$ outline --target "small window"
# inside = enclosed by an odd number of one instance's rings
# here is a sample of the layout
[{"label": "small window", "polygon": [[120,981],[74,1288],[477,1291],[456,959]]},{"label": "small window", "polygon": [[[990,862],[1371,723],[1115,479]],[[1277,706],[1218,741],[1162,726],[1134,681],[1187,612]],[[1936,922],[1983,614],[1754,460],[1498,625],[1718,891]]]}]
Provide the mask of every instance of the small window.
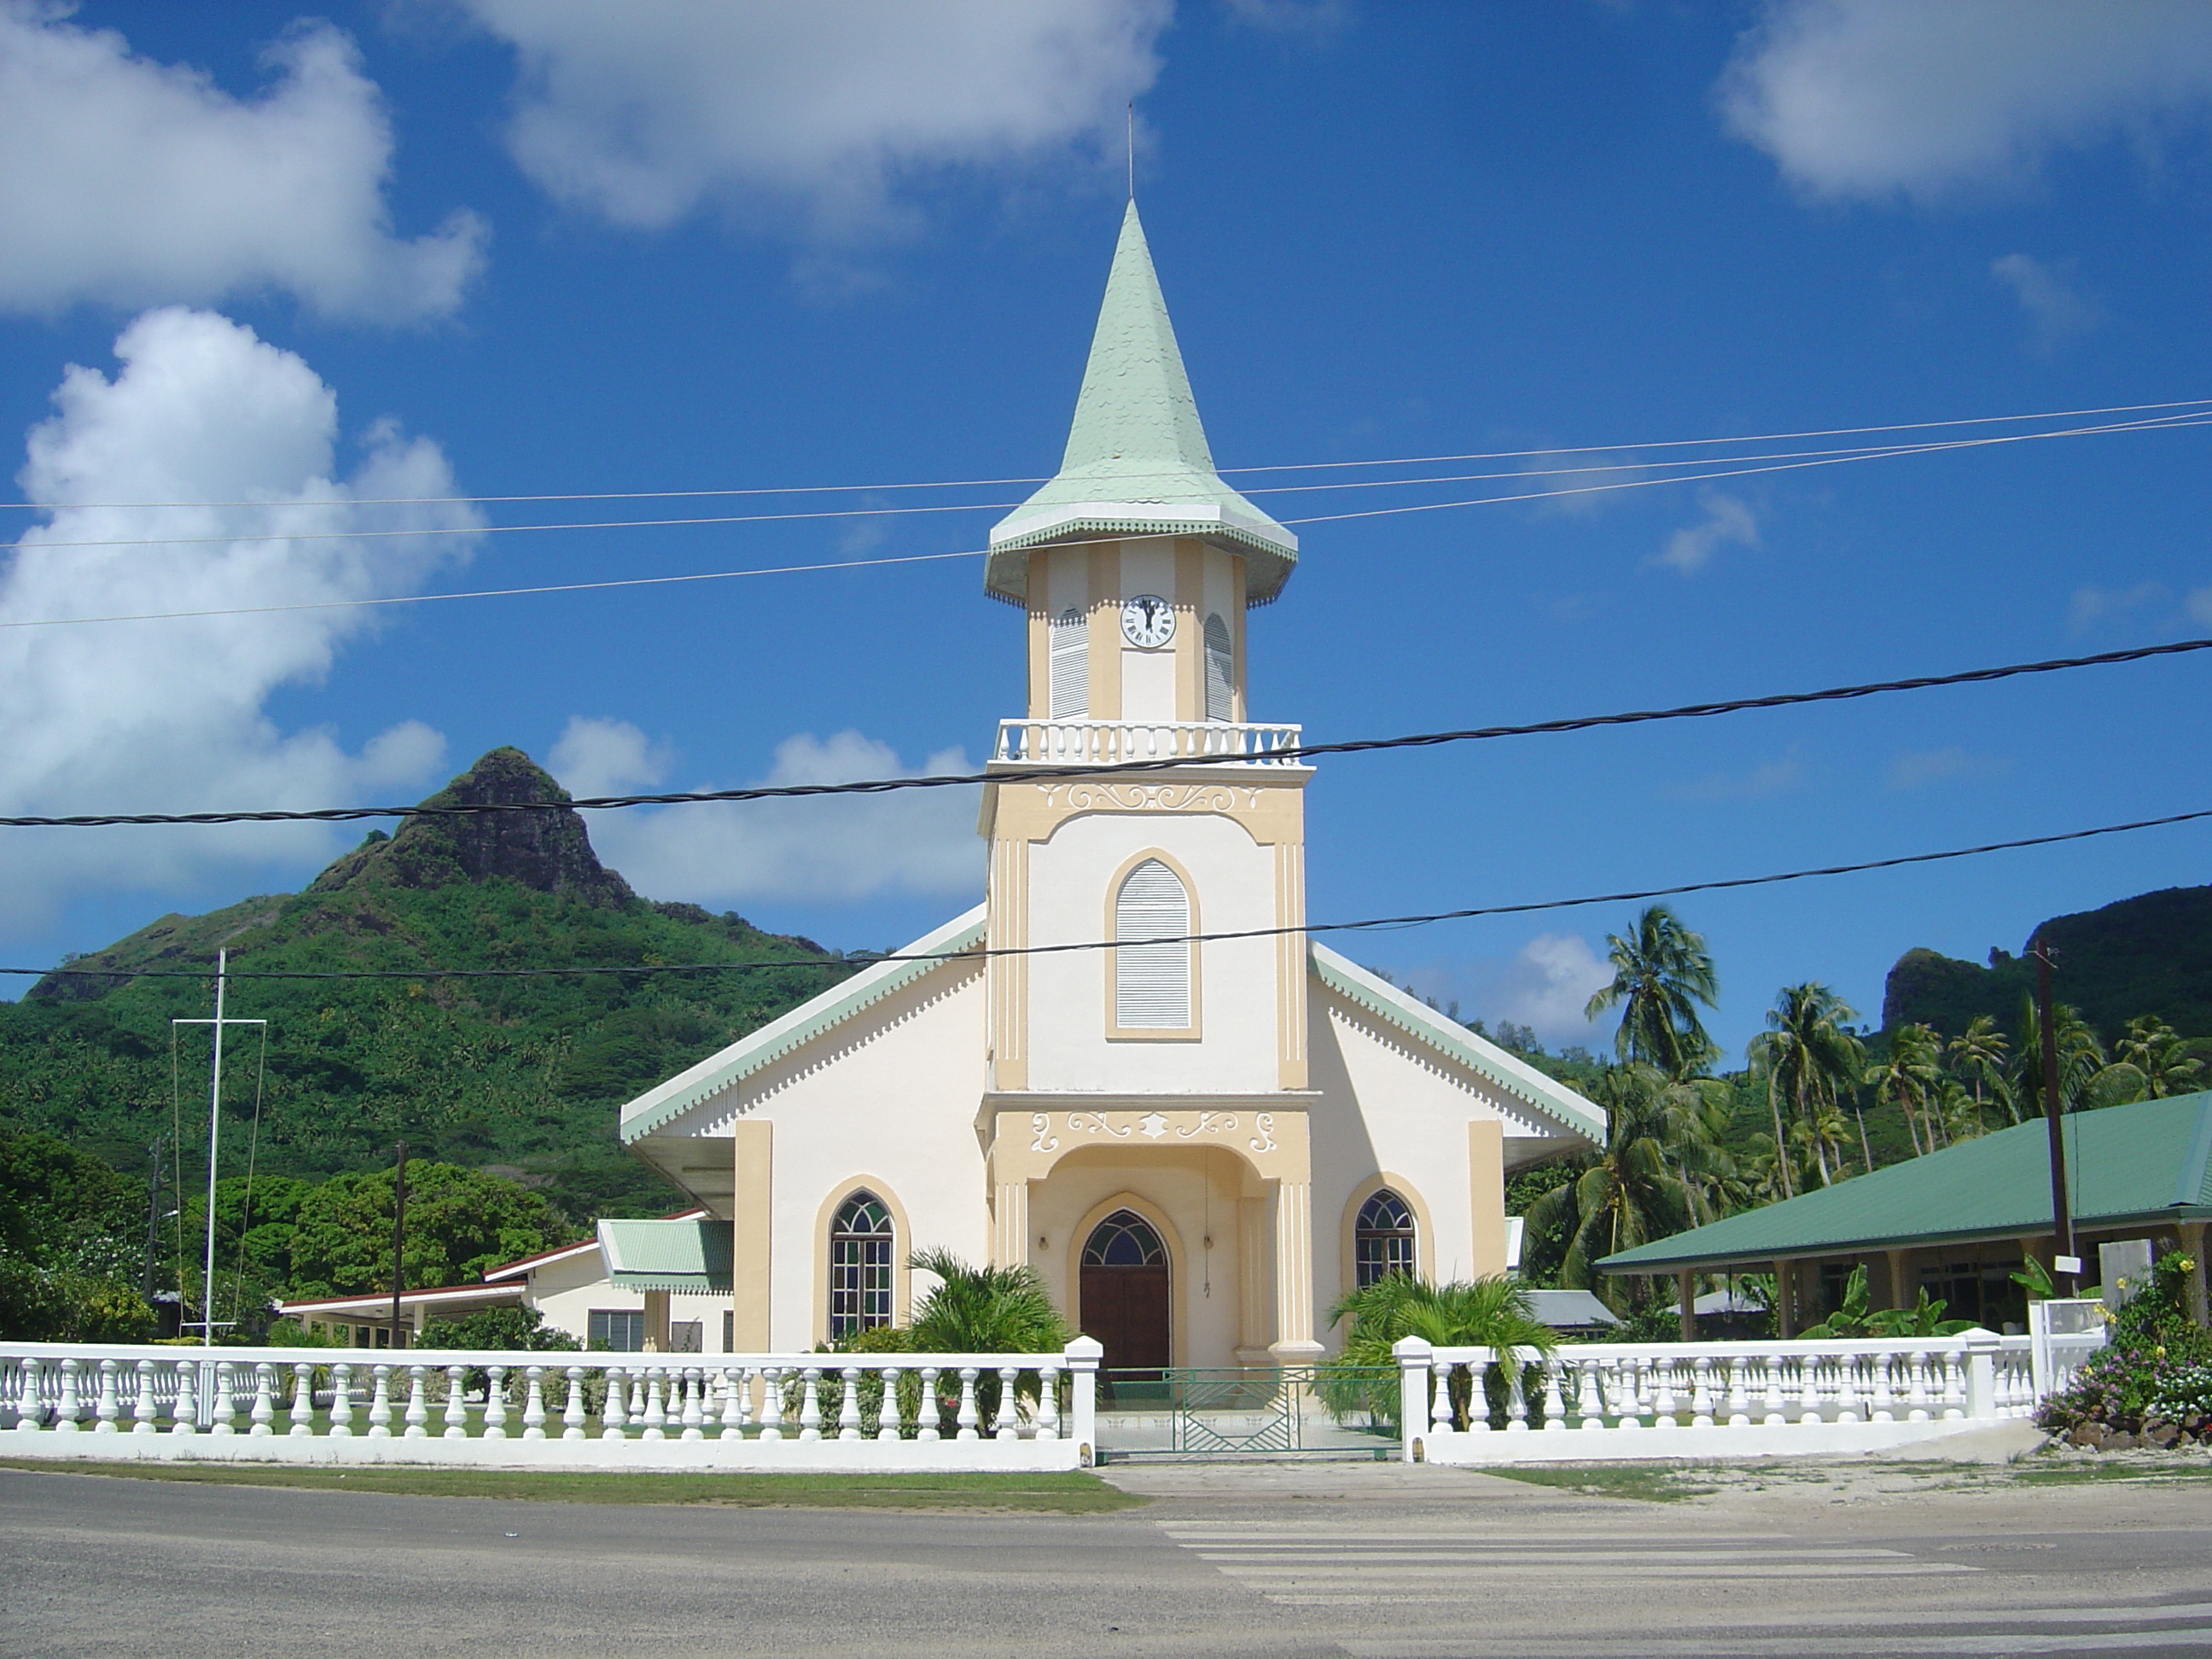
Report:
[{"label": "small window", "polygon": [[721,1351],[726,1353],[734,1352],[734,1310],[725,1310],[722,1314],[722,1336]]},{"label": "small window", "polygon": [[1089,689],[1086,616],[1080,608],[1069,608],[1048,623],[1048,719],[1056,720],[1086,720],[1089,713]]},{"label": "small window", "polygon": [[1110,1214],[1094,1229],[1085,1246],[1082,1265],[1097,1267],[1130,1267],[1158,1265],[1167,1261],[1164,1246],[1152,1225],[1133,1212],[1124,1209]]},{"label": "small window", "polygon": [[1415,1230],[1412,1213],[1399,1195],[1387,1188],[1377,1191],[1362,1206],[1355,1223],[1355,1285],[1364,1288],[1392,1273],[1413,1277],[1416,1272]]},{"label": "small window", "polygon": [[1233,648],[1230,630],[1221,617],[1217,613],[1208,615],[1204,626],[1205,688],[1205,717],[1211,721],[1229,721],[1234,720],[1234,689]]},{"label": "small window", "polygon": [[833,1340],[842,1340],[861,1330],[890,1324],[892,1318],[893,1224],[888,1210],[874,1194],[865,1190],[854,1194],[839,1209],[832,1224],[830,1244],[830,1334]]},{"label": "small window", "polygon": [[1143,860],[1129,872],[1115,897],[1115,1022],[1120,1030],[1187,1030],[1191,1024],[1191,981],[1190,904],[1182,881],[1168,866],[1157,859]]},{"label": "small window", "polygon": [[703,1330],[702,1321],[671,1322],[668,1351],[676,1353],[698,1353],[702,1352]]},{"label": "small window", "polygon": [[587,1347],[611,1352],[642,1352],[644,1345],[644,1316],[641,1310],[592,1310],[587,1316]]}]

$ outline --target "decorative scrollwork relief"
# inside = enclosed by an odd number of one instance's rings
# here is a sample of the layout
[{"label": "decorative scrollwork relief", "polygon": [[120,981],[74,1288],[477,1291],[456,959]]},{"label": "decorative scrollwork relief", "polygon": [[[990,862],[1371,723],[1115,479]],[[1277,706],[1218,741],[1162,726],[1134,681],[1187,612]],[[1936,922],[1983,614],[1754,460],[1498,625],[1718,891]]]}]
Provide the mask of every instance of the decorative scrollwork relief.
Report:
[{"label": "decorative scrollwork relief", "polygon": [[1278,1144],[1273,1135],[1274,1119],[1273,1113],[1261,1112],[1255,1115],[1255,1126],[1259,1133],[1248,1142],[1254,1152],[1267,1152],[1278,1150]]},{"label": "decorative scrollwork relief", "polygon": [[1188,1139],[1202,1133],[1234,1133],[1239,1121],[1236,1114],[1206,1110],[1201,1112],[1194,1122],[1175,1131],[1178,1138]]},{"label": "decorative scrollwork relief", "polygon": [[1123,1139],[1127,1139],[1132,1131],[1128,1126],[1117,1127],[1108,1121],[1103,1115],[1097,1113],[1073,1112],[1066,1115],[1066,1126],[1069,1133],[1097,1135],[1101,1133]]},{"label": "decorative scrollwork relief", "polygon": [[1076,811],[1145,811],[1229,812],[1255,808],[1261,794],[1258,789],[1219,784],[1116,784],[1080,781],[1058,787],[1053,792],[1067,808]]},{"label": "decorative scrollwork relief", "polygon": [[1048,1153],[1057,1149],[1060,1144],[1057,1137],[1049,1134],[1051,1120],[1048,1114],[1036,1113],[1031,1115],[1030,1122],[1034,1136],[1030,1149],[1033,1152]]}]

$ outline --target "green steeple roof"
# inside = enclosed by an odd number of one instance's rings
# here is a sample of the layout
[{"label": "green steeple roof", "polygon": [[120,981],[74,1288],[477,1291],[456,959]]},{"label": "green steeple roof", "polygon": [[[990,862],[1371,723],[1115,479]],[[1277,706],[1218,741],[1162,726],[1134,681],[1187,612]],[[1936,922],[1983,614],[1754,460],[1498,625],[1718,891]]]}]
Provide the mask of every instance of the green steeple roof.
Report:
[{"label": "green steeple roof", "polygon": [[986,590],[1018,603],[1026,601],[1027,549],[1043,544],[1148,535],[1200,535],[1234,547],[1248,556],[1248,592],[1253,604],[1274,599],[1296,562],[1297,538],[1226,484],[1215,470],[1133,200],[1124,218],[1060,473],[992,531]]}]

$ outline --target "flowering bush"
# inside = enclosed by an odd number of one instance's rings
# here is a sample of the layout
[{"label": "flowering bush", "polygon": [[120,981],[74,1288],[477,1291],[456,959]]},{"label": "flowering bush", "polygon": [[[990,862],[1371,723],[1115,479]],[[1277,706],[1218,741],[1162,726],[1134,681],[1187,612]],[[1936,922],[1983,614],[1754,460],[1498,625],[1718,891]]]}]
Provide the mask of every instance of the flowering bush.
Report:
[{"label": "flowering bush", "polygon": [[2045,1401],[2036,1417],[2038,1425],[2087,1444],[2106,1443],[2113,1436],[2145,1436],[2160,1445],[2181,1439],[2212,1439],[2212,1334],[2190,1322],[2187,1295],[2196,1261],[2175,1251],[2156,1261],[2148,1287],[2112,1318],[2110,1346],[2081,1369],[2070,1386]]}]

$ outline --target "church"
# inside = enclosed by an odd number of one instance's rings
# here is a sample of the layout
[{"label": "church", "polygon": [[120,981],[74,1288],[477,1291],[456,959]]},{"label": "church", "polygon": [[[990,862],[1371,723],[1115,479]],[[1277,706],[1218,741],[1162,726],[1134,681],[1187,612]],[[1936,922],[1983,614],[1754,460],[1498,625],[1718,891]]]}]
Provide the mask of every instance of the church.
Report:
[{"label": "church", "polygon": [[[1301,728],[1254,719],[1246,697],[1249,611],[1280,599],[1297,562],[1297,540],[1216,472],[1133,201],[1125,215],[1060,472],[992,532],[984,590],[1022,619],[1028,707],[995,734],[977,830],[988,846],[987,894],[977,907],[624,1105],[620,1137],[704,1213],[603,1227],[609,1277],[643,1297],[645,1346],[666,1348],[672,1316],[728,1352],[792,1352],[908,1318],[919,1292],[909,1255],[940,1247],[971,1261],[1034,1267],[1071,1322],[1103,1343],[1108,1369],[1297,1364],[1328,1351],[1325,1311],[1345,1291],[1393,1270],[1442,1280],[1503,1273],[1509,1264],[1504,1179],[1515,1168],[1603,1141],[1602,1115],[1589,1101],[1300,932],[1305,923],[1304,794],[1316,771],[1292,757]],[[1191,763],[1154,772],[1081,776],[1083,767],[1170,758]]]}]

